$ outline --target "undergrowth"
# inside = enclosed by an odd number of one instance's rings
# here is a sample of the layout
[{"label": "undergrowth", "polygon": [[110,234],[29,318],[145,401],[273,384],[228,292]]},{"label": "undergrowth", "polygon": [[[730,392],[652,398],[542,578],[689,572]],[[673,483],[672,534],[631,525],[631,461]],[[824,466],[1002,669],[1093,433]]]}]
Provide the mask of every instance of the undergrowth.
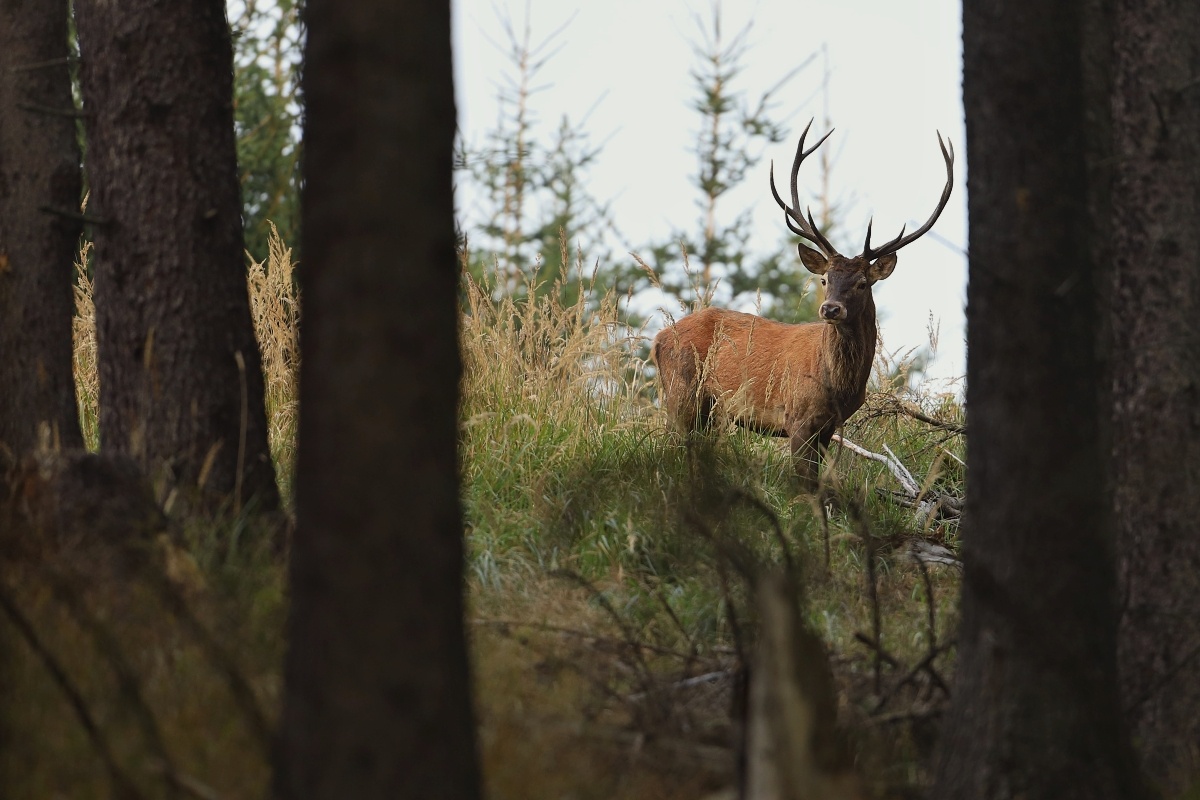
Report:
[{"label": "undergrowth", "polygon": [[[556,286],[527,286],[516,298],[463,274],[461,332],[463,364],[460,447],[469,615],[480,738],[489,798],[693,798],[733,782],[741,659],[752,645],[755,620],[741,572],[794,560],[801,575],[807,619],[829,648],[843,718],[858,746],[858,769],[878,795],[923,784],[930,725],[943,698],[935,683],[950,676],[952,651],[900,687],[911,667],[954,636],[958,575],[955,565],[920,564],[910,556],[915,544],[957,547],[954,515],[921,515],[896,501],[897,480],[887,466],[834,445],[818,496],[799,489],[785,442],[733,428],[690,438],[667,433],[641,333],[624,326],[618,297],[588,291],[581,264],[567,304]],[[269,780],[268,755],[255,733],[253,705],[270,725],[278,710],[285,606],[285,561],[268,537],[246,535],[247,518],[185,521],[152,560],[150,578],[88,575],[63,551],[4,562],[2,589],[39,637],[41,652],[8,623],[0,624],[8,654],[0,665],[7,716],[0,772],[15,797],[107,797],[116,770],[144,796],[261,797]],[[928,396],[881,378],[888,391],[876,393],[845,427],[846,438],[873,453],[893,452],[928,496],[964,494],[962,410],[953,396]],[[291,495],[297,410],[299,299],[289,250],[273,234],[268,262],[250,266],[249,282],[255,326],[263,353],[271,447],[284,495]],[[81,265],[77,305],[76,373],[81,417],[89,447],[97,446],[95,348],[87,271]],[[163,601],[163,574],[183,605]]]}]

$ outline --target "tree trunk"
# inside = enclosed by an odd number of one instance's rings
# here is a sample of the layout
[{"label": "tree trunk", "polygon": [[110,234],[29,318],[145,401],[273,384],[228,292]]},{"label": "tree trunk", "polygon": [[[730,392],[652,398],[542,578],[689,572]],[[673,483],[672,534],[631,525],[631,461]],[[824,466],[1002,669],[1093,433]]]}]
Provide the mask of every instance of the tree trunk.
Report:
[{"label": "tree trunk", "polygon": [[307,106],[303,211],[305,316],[297,481],[297,525],[291,555],[291,600],[283,714],[275,790],[277,798],[475,798],[479,790],[463,621],[463,531],[458,490],[457,415],[460,358],[457,343],[457,279],[451,174],[455,114],[451,66],[449,3],[443,0],[399,4],[377,0],[308,0],[309,37],[304,82]]},{"label": "tree trunk", "polygon": [[119,3],[78,0],[75,7],[82,57],[81,79],[87,120],[87,168],[92,194],[88,212],[104,219],[95,232],[95,298],[100,387],[100,430],[104,450],[133,455],[154,473],[169,467],[168,478],[187,492],[201,485],[208,497],[257,498],[258,509],[271,510],[279,504],[267,439],[261,359],[250,318],[232,111],[232,48],[222,0],[125,0]]},{"label": "tree trunk", "polygon": [[80,186],[79,154],[67,63],[67,2],[0,0],[0,388],[0,452],[20,453],[37,444],[39,425],[48,424],[52,441],[68,447],[82,446],[72,371],[73,267],[80,229],[79,221],[47,212],[47,208],[78,214]]},{"label": "tree trunk", "polygon": [[1196,85],[1200,56],[1200,5],[1182,0],[1117,0],[1113,107],[1116,177],[1113,199],[1113,253],[1116,269],[1113,297],[1113,493],[1122,611],[1119,632],[1119,664],[1126,713],[1149,777],[1175,792],[1200,777],[1200,493],[1195,489],[1200,475],[1200,221],[1200,93]]},{"label": "tree trunk", "polygon": [[968,295],[969,522],[964,525],[964,575],[957,673],[952,704],[942,730],[933,798],[1058,800],[1136,797],[1142,792],[1117,701],[1115,580],[1111,523],[1105,491],[1106,427],[1101,418],[1100,388],[1103,371],[1098,296],[1108,272],[1097,258],[1101,227],[1092,223],[1105,195],[1103,177],[1087,173],[1106,126],[1106,93],[1097,91],[1088,64],[1104,62],[1086,47],[1103,46],[1103,20],[1089,3],[1034,0],[968,0],[964,4],[964,85],[969,169],[970,275]]}]

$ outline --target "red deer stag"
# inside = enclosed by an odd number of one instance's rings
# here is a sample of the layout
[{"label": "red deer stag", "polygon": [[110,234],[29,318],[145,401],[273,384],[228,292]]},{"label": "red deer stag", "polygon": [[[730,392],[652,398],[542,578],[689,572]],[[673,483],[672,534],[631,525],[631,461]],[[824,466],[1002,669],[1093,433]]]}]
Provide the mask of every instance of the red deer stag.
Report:
[{"label": "red deer stag", "polygon": [[809,271],[819,276],[825,295],[819,310],[821,323],[786,324],[735,311],[710,307],[690,314],[657,334],[651,351],[663,389],[663,403],[675,430],[689,431],[708,426],[715,410],[741,425],[764,434],[789,437],[797,472],[809,487],[816,485],[818,464],[837,428],[862,405],[875,351],[877,328],[872,286],[891,274],[897,262],[897,251],[925,234],[934,224],[949,200],[953,184],[953,147],[938,137],[948,176],[939,203],[927,223],[906,236],[903,227],[897,238],[872,249],[870,222],[862,254],[850,259],[839,254],[816,226],[810,211],[802,215],[796,181],[801,163],[827,139],[832,130],[808,150],[803,147],[811,121],[799,141],[790,176],[791,207],[779,197],[771,168],[771,190],[790,230],[818,249],[798,244],[799,258]]}]

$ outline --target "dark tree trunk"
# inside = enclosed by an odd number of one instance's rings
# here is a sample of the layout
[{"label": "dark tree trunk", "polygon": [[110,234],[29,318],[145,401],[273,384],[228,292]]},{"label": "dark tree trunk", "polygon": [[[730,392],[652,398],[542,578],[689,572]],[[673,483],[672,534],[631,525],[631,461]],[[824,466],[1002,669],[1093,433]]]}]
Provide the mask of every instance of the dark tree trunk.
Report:
[{"label": "dark tree trunk", "polygon": [[37,443],[39,425],[49,424],[53,440],[71,448],[82,446],[72,369],[73,267],[80,229],[79,223],[45,209],[78,214],[80,187],[79,155],[67,63],[67,3],[62,0],[0,0],[0,451],[23,452]]},{"label": "dark tree trunk", "polygon": [[455,114],[450,52],[450,17],[448,0],[399,3],[376,0],[308,0],[309,37],[304,82],[307,107],[303,211],[305,315],[297,483],[297,525],[291,555],[291,598],[284,703],[275,791],[278,798],[438,798],[453,800],[479,795],[463,620],[463,531],[457,481],[457,408],[460,359],[457,343],[457,278],[451,178]]},{"label": "dark tree trunk", "polygon": [[964,4],[964,86],[969,170],[970,278],[968,293],[969,527],[964,526],[964,576],[958,661],[952,706],[943,725],[933,798],[1119,799],[1140,796],[1140,783],[1117,703],[1115,579],[1112,534],[1105,487],[1106,427],[1101,417],[1102,342],[1098,295],[1109,272],[1097,258],[1102,227],[1093,223],[1105,195],[1103,176],[1088,175],[1106,126],[1107,95],[1092,83],[1100,78],[1084,65],[1105,60],[1087,47],[1103,47],[1103,20],[1088,3],[1035,0],[968,0]]},{"label": "dark tree trunk", "polygon": [[125,0],[119,3],[77,0],[76,11],[82,58],[81,78],[87,121],[87,168],[92,194],[88,212],[106,220],[95,232],[95,296],[100,387],[100,432],[105,451],[132,454],[154,472],[168,465],[175,483],[187,490],[203,481],[209,497],[256,496],[260,510],[276,508],[279,499],[267,442],[263,377],[249,309],[232,109],[232,53],[223,0]]},{"label": "dark tree trunk", "polygon": [[1173,790],[1183,789],[1183,780],[1200,778],[1200,391],[1200,86],[1200,5],[1192,0],[1117,0],[1113,109],[1116,175],[1113,197],[1113,256],[1117,267],[1113,295],[1113,480],[1122,615],[1119,631],[1119,664],[1125,707],[1149,777]]}]

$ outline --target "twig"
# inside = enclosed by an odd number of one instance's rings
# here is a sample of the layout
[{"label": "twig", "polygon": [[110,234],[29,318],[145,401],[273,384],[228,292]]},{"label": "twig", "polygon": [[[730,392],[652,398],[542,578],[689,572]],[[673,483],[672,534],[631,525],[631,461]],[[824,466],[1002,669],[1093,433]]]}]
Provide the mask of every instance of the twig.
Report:
[{"label": "twig", "polygon": [[12,73],[18,73],[34,71],[55,66],[72,64],[78,62],[77,58],[70,56],[64,56],[47,60],[9,67]]},{"label": "twig", "polygon": [[557,570],[550,572],[551,576],[567,580],[588,591],[592,597],[617,625],[632,653],[636,666],[635,674],[644,691],[648,694],[654,689],[650,667],[643,657],[639,641],[634,632],[611,604],[606,596],[580,575],[568,570]]},{"label": "twig", "polygon": [[[713,682],[721,678],[731,677],[734,671],[730,669],[725,669],[709,672],[696,676],[680,680],[671,684],[666,688],[675,689],[689,688],[700,685]],[[638,701],[645,698],[645,692],[640,692],[629,695],[627,699],[631,701]]]},{"label": "twig", "polygon": [[[874,691],[877,696],[882,690],[881,660],[885,654],[882,647],[882,625],[875,566],[876,542],[857,503],[853,501],[848,508],[860,532],[859,534],[864,543],[865,551],[864,555],[867,589],[872,611],[872,638],[869,643],[876,655],[873,666],[874,678]],[[891,659],[892,666],[898,665],[895,659]],[[856,638],[860,635],[856,633]]]},{"label": "twig", "polygon": [[[545,623],[504,619],[474,619],[470,624],[504,629],[509,628],[530,628],[548,633],[597,642],[620,642],[627,645],[626,640],[596,634],[592,632]],[[661,646],[639,641],[637,646],[660,655],[671,656],[684,661],[691,659],[693,655]]]},{"label": "twig", "polygon": [[114,788],[114,797],[145,798],[117,763],[107,741],[102,735],[81,694],[70,680],[62,666],[38,636],[31,622],[20,610],[5,588],[0,588],[0,606],[44,665],[53,680],[64,694],[79,720],[95,750],[108,771]]},{"label": "twig", "polygon": [[955,646],[956,642],[952,641],[933,649],[928,653],[885,694],[881,695],[872,713],[878,713],[900,689],[912,682],[920,672],[926,672],[937,687],[949,697],[950,691],[949,687],[937,671],[932,667],[932,663],[938,655]]},{"label": "twig", "polygon": [[[869,530],[864,530],[866,573],[869,595],[872,611],[873,641],[881,646],[881,631],[882,625],[875,567],[875,558],[876,552],[874,539]],[[881,690],[881,659],[882,647],[876,649],[876,657],[874,661],[874,690],[877,695]]]},{"label": "twig", "polygon": [[744,672],[749,662],[745,650],[745,643],[743,639],[742,627],[736,611],[729,585],[729,579],[723,561],[717,560],[717,574],[726,610],[734,645],[734,654],[737,662]]},{"label": "twig", "polygon": [[[158,722],[143,695],[138,675],[110,630],[90,612],[68,577],[47,569],[46,575],[56,597],[66,608],[71,617],[79,626],[90,634],[100,654],[113,670],[121,697],[129,706],[141,729],[147,743],[167,771],[174,771],[175,767],[170,757]],[[175,796],[174,785],[167,782],[168,796]]]},{"label": "twig", "polygon": [[901,666],[899,661],[889,653],[879,644],[866,635],[860,632],[855,632],[854,637],[855,639],[869,648],[880,658],[890,666],[897,669]]},{"label": "twig", "polygon": [[949,431],[958,434],[966,434],[966,427],[960,424],[941,421],[931,417],[918,410],[904,403],[897,401],[896,406],[901,412],[912,418],[925,423],[933,427]]},{"label": "twig", "polygon": [[244,476],[245,457],[248,423],[248,391],[246,365],[242,351],[238,350],[233,353],[239,371],[240,402],[239,433],[235,478],[234,507],[234,516],[239,515],[241,511],[242,491]]},{"label": "twig", "polygon": [[1138,708],[1147,701],[1157,692],[1170,683],[1185,666],[1200,654],[1200,645],[1197,645],[1174,665],[1142,692],[1140,696],[1127,703],[1124,710],[1127,714]]},{"label": "twig", "polygon": [[874,715],[867,719],[865,724],[872,725],[886,725],[909,722],[916,722],[939,716],[944,712],[944,705],[929,705],[922,707],[917,707],[904,711],[899,711],[881,715]]},{"label": "twig", "polygon": [[684,512],[684,519],[693,526],[702,537],[716,548],[718,552],[741,576],[748,584],[753,585],[756,577],[756,560],[753,554],[739,542],[735,541],[728,537],[719,537],[695,511],[689,509]]},{"label": "twig", "polygon": [[50,116],[62,117],[76,119],[86,118],[90,115],[86,112],[78,110],[74,108],[64,109],[38,104],[19,102],[16,105],[18,109],[32,113]]},{"label": "twig", "polygon": [[[927,611],[927,616],[929,643],[929,653],[935,652],[937,646],[936,639],[936,612],[935,601],[932,583],[927,566],[920,558],[915,558],[924,583]],[[917,552],[915,545],[911,551]]]},{"label": "twig", "polygon": [[251,686],[234,661],[211,633],[194,614],[178,589],[161,574],[151,569],[145,569],[145,575],[171,613],[183,626],[200,648],[206,657],[222,676],[231,695],[250,724],[252,733],[262,751],[270,759],[272,752],[273,732]]},{"label": "twig", "polygon": [[734,486],[729,492],[729,497],[740,500],[750,505],[764,515],[771,524],[774,533],[783,553],[785,569],[790,573],[794,570],[794,563],[789,544],[784,536],[781,524],[775,512],[762,500],[743,489]]},{"label": "twig", "polygon": [[680,634],[684,637],[688,644],[689,650],[689,657],[685,666],[685,670],[692,660],[698,657],[698,650],[693,638],[683,625],[667,599],[660,590],[655,592],[655,596]]},{"label": "twig", "polygon": [[97,225],[102,226],[111,224],[111,220],[106,218],[93,216],[73,211],[43,205],[38,208],[40,212],[85,224]]},{"label": "twig", "polygon": [[952,452],[944,447],[938,448],[946,455],[955,461],[961,466],[965,467],[966,465],[964,461],[960,457],[956,455]]},{"label": "twig", "polygon": [[825,503],[818,500],[820,510],[823,536],[825,573],[828,575],[831,569],[831,542],[829,524],[829,510]]}]

